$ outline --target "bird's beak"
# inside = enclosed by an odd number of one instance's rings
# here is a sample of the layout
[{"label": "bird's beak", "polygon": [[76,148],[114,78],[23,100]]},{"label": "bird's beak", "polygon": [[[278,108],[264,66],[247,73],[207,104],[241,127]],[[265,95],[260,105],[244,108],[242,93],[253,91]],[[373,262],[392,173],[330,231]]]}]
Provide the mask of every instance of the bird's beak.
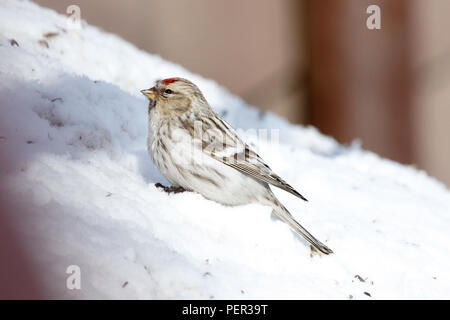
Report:
[{"label": "bird's beak", "polygon": [[141,90],[141,93],[144,95],[151,101],[155,100],[155,99],[157,95],[157,91],[154,87],[150,89]]}]

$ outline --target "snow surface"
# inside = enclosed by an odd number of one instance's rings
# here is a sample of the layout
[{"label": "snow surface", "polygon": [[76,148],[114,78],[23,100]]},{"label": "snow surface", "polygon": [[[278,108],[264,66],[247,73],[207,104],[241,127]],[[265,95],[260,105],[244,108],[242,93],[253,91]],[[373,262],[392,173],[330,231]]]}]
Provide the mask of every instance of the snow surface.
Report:
[{"label": "snow surface", "polygon": [[[381,299],[450,298],[450,193],[445,187],[422,171],[381,158],[356,144],[345,147],[322,135],[315,128],[293,125],[270,113],[261,113],[210,80],[205,79],[159,57],[142,51],[114,35],[106,33],[84,22],[81,29],[69,29],[66,17],[27,1],[0,1],[0,141],[2,193],[30,209],[15,218],[14,229],[26,246],[28,254],[39,267],[35,271],[51,298],[248,299],[311,299]],[[259,205],[225,207],[193,193],[169,195],[154,187],[155,182],[167,183],[151,162],[146,150],[147,118],[147,102],[138,90],[150,87],[155,80],[174,76],[186,77],[197,84],[213,107],[251,143],[272,168],[310,200],[308,204],[280,190],[273,190],[300,222],[336,252],[329,256],[312,255],[307,243],[294,235],[284,223],[271,219],[270,209]],[[81,269],[81,290],[67,290],[66,285],[66,267],[77,264]],[[278,129],[279,145],[255,137],[255,129]]]}]

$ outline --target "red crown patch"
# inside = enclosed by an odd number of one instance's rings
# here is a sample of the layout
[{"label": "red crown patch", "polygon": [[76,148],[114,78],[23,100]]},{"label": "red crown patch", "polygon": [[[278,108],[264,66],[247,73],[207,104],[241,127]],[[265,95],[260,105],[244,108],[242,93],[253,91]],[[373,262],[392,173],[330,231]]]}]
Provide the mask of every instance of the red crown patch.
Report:
[{"label": "red crown patch", "polygon": [[174,82],[178,80],[179,79],[175,77],[173,78],[169,78],[162,80],[162,83],[166,85],[167,85]]}]

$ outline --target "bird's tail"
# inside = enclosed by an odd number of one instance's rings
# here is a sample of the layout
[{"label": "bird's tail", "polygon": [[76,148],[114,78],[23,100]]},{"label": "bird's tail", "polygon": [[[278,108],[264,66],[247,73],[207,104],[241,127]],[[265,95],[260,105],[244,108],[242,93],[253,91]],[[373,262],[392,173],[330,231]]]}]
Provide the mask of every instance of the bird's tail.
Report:
[{"label": "bird's tail", "polygon": [[273,213],[279,218],[286,223],[295,231],[311,244],[315,248],[324,254],[328,254],[333,253],[333,251],[314,237],[302,226],[297,222],[286,208],[280,203],[276,200],[276,205],[274,208]]}]

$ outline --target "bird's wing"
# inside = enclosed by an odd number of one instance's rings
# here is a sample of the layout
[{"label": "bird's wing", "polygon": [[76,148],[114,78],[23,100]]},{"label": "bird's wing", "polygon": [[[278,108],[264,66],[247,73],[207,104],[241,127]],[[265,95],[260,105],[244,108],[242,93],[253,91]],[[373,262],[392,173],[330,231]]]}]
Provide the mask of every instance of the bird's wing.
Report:
[{"label": "bird's wing", "polygon": [[231,126],[217,116],[203,121],[207,128],[202,136],[202,151],[213,158],[257,180],[273,185],[290,193],[306,201],[308,200],[305,198],[291,186],[276,174],[269,167],[258,154],[251,150],[249,146],[244,142],[240,138]]}]

